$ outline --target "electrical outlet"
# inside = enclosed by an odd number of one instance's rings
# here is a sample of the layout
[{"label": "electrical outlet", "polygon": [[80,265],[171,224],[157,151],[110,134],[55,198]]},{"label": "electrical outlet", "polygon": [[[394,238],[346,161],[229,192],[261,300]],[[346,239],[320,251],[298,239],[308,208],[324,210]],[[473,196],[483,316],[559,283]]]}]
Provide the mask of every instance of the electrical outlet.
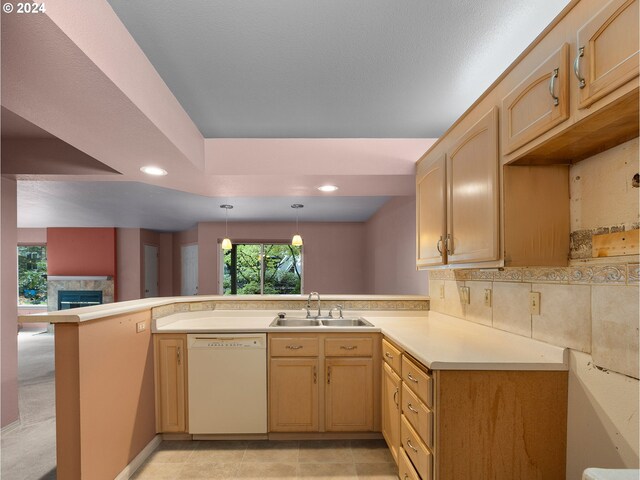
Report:
[{"label": "electrical outlet", "polygon": [[139,333],[140,333],[146,330],[146,323],[143,321],[136,323],[136,332]]},{"label": "electrical outlet", "polygon": [[540,315],[540,292],[530,292],[529,297],[529,303],[530,313],[533,315]]},{"label": "electrical outlet", "polygon": [[445,297],[445,288],[444,284],[441,284],[439,288],[439,297],[440,299],[444,299]]},{"label": "electrical outlet", "polygon": [[460,298],[462,303],[465,304],[469,304],[470,302],[470,288],[468,287],[459,287],[460,289]]},{"label": "electrical outlet", "polygon": [[487,307],[491,307],[492,305],[492,289],[485,289],[484,292],[484,305]]}]

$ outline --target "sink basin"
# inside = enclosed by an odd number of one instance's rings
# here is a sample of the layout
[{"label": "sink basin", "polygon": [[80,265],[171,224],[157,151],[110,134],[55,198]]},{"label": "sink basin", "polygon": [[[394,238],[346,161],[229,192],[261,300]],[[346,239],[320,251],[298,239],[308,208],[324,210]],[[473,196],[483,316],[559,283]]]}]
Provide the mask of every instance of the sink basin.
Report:
[{"label": "sink basin", "polygon": [[322,325],[330,327],[372,327],[373,325],[369,322],[361,318],[345,318],[341,319],[322,319]]},{"label": "sink basin", "polygon": [[299,318],[300,319],[288,318],[290,319],[277,317],[269,326],[282,327],[315,327],[322,326],[320,320],[313,319]]},{"label": "sink basin", "polygon": [[361,318],[345,318],[341,319],[337,318],[322,317],[318,318],[283,318],[277,317],[270,324],[271,327],[319,327],[323,326],[330,327],[372,327],[373,325],[367,321]]}]

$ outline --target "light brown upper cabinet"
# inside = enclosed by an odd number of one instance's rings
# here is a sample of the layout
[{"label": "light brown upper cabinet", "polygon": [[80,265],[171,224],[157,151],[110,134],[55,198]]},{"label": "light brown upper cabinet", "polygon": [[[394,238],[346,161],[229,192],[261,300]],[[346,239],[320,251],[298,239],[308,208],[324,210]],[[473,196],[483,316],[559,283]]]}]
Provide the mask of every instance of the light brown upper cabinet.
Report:
[{"label": "light brown upper cabinet", "polygon": [[502,131],[505,154],[510,153],[569,118],[569,44],[565,43],[546,60],[540,65],[521,83],[502,100]]},{"label": "light brown upper cabinet", "polygon": [[574,65],[574,71],[579,89],[579,108],[589,107],[595,102],[638,76],[639,60],[639,32],[638,23],[639,13],[638,0],[612,0],[577,31],[577,50]]},{"label": "light brown upper cabinet", "polygon": [[445,155],[441,155],[431,164],[425,167],[424,171],[419,173],[417,181],[417,223],[420,227],[418,231],[417,246],[417,266],[420,267],[445,264],[446,260],[446,254],[444,250],[444,245],[446,233],[446,179],[445,170],[446,166]]},{"label": "light brown upper cabinet", "polygon": [[455,140],[447,155],[447,234],[444,242],[448,263],[470,263],[499,260],[499,212],[498,141],[497,130],[498,114],[497,107],[494,107],[457,140]]}]

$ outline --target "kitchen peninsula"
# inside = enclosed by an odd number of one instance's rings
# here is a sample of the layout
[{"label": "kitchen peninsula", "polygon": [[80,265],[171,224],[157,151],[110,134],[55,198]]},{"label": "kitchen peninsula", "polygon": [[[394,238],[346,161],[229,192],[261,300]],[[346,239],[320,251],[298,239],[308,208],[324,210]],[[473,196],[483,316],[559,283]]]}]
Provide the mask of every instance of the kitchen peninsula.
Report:
[{"label": "kitchen peninsula", "polygon": [[[23,322],[52,321],[56,330],[56,382],[58,473],[62,478],[126,478],[157,444],[160,432],[167,438],[190,438],[187,412],[182,430],[167,431],[155,413],[163,408],[158,403],[157,339],[162,338],[186,339],[189,333],[263,333],[270,339],[285,338],[281,351],[288,352],[289,339],[304,339],[319,352],[308,358],[322,366],[348,364],[361,360],[372,377],[372,424],[340,434],[328,418],[320,418],[320,428],[305,429],[319,436],[379,435],[382,431],[401,470],[411,464],[402,456],[406,450],[424,478],[437,478],[470,468],[505,473],[519,470],[522,478],[532,478],[543,471],[545,479],[564,476],[568,363],[565,349],[429,311],[427,296],[323,296],[322,309],[324,313],[336,303],[343,304],[345,316],[364,317],[372,327],[269,327],[277,312],[284,311],[287,316],[304,316],[305,298],[297,296],[263,297],[178,297],[138,300],[19,318]],[[429,414],[429,435],[424,429],[425,422],[407,416],[410,410],[403,402],[415,394],[414,404]],[[185,348],[177,349],[174,375],[185,375],[190,361]],[[481,456],[507,450],[512,460],[484,465]],[[299,357],[279,355],[277,345],[270,343],[269,354],[273,365]],[[393,370],[400,381],[390,395],[383,376],[385,370]],[[320,401],[329,400],[328,383],[332,380],[318,381]],[[268,435],[272,439],[284,436],[271,422]],[[352,340],[359,340],[357,353],[350,354]],[[327,371],[324,367],[315,372],[321,380]],[[460,461],[463,446],[467,462]],[[485,401],[493,397],[499,405]],[[427,386],[425,392],[415,379]],[[296,436],[295,428],[286,435]],[[490,411],[499,407],[499,415]]]}]

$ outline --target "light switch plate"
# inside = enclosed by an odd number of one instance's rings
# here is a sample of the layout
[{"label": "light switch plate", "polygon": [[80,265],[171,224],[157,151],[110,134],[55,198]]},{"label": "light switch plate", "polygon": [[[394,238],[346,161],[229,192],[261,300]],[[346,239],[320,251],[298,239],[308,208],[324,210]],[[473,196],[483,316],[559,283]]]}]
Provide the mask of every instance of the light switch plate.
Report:
[{"label": "light switch plate", "polygon": [[484,305],[487,307],[491,307],[492,305],[492,289],[485,289],[484,292]]},{"label": "light switch plate", "polygon": [[464,287],[459,287],[460,289],[460,298],[462,303],[465,304],[469,304],[470,302],[470,287],[466,287],[462,286]]},{"label": "light switch plate", "polygon": [[540,315],[540,292],[530,292],[529,297],[529,306],[531,315]]},{"label": "light switch plate", "polygon": [[139,333],[140,333],[146,330],[146,323],[143,321],[136,323],[136,332]]}]

